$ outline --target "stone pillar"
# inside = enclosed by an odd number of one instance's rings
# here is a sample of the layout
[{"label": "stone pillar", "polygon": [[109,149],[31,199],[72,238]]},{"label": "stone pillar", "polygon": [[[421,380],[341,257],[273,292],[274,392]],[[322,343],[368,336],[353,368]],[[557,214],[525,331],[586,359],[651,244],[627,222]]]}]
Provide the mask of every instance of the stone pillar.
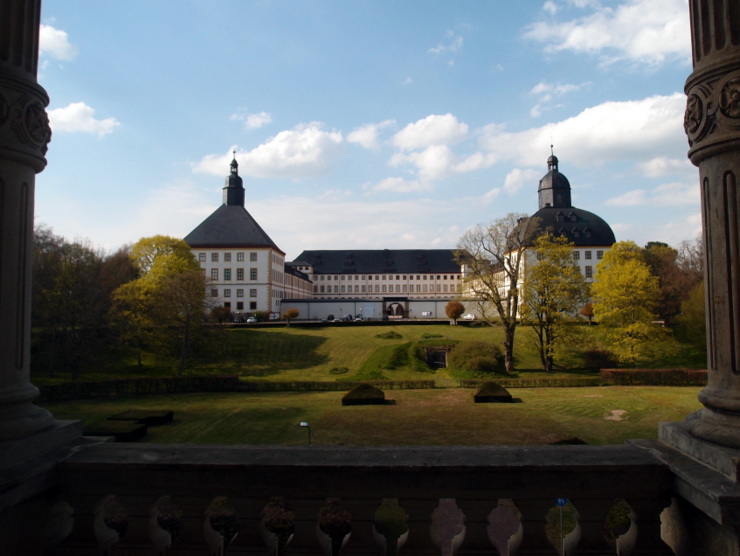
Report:
[{"label": "stone pillar", "polygon": [[688,96],[684,125],[689,141],[689,159],[699,167],[704,231],[706,301],[708,334],[708,386],[698,396],[704,408],[687,419],[686,424],[691,435],[728,447],[740,448],[740,182],[740,54],[740,6],[736,1],[718,0],[691,0],[690,7],[694,72],[688,78],[685,89]]},{"label": "stone pillar", "polygon": [[53,421],[49,413],[33,404],[39,390],[30,383],[29,364],[32,247],[35,175],[46,166],[44,157],[51,134],[45,108],[49,102],[46,93],[38,84],[36,78],[39,32],[40,0],[1,0],[0,5],[0,442],[15,441],[52,427]]}]

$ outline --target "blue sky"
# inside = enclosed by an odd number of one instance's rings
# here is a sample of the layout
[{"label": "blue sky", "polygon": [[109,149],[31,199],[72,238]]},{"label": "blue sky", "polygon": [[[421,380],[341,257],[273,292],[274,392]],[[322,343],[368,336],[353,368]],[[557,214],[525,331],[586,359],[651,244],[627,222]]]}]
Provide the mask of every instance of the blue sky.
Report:
[{"label": "blue sky", "polygon": [[304,249],[453,248],[467,228],[515,212],[536,212],[538,181],[546,172],[551,143],[573,188],[573,205],[599,214],[612,225],[618,240],[663,241],[673,245],[696,238],[701,228],[697,170],[686,160],[687,142],[683,132],[684,82],[691,71],[687,0],[457,0],[127,0],[43,0],[39,81],[51,98],[49,113],[53,133],[46,170],[37,177],[36,220],[68,239],[83,239],[107,251],[156,233],[183,237],[221,204],[221,190],[235,149],[246,190],[246,207],[291,261]]}]

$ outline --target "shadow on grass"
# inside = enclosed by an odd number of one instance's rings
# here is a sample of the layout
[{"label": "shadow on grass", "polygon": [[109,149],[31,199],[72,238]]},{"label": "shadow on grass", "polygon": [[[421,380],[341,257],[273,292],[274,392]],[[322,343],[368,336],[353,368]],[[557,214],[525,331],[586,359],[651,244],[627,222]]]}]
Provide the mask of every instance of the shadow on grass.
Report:
[{"label": "shadow on grass", "polygon": [[267,334],[256,334],[245,331],[232,337],[231,354],[229,358],[237,372],[243,376],[258,377],[270,376],[286,370],[300,369],[313,367],[327,363],[329,359],[327,355],[318,353],[318,349],[326,342],[325,338],[315,336],[274,332]]}]

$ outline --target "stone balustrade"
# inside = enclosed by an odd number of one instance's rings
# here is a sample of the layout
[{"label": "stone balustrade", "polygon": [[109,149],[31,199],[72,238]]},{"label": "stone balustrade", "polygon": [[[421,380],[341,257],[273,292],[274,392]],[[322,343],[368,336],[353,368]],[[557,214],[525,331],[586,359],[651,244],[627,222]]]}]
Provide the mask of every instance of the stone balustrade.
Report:
[{"label": "stone balustrade", "polygon": [[[220,543],[238,533],[225,552],[233,554],[266,554],[276,536],[267,534],[261,520],[268,503],[277,504],[278,523],[292,522],[293,530],[285,554],[331,554],[328,537],[317,530],[322,510],[327,514],[327,499],[335,511],[323,516],[323,526],[331,531],[333,518],[340,533],[351,527],[351,534],[341,550],[341,554],[563,554],[592,554],[653,555],[674,554],[660,539],[660,516],[673,497],[673,473],[645,448],[627,444],[618,446],[441,447],[282,447],[167,445],[103,443],[79,445],[57,465],[58,494],[56,520],[50,519],[46,529],[68,532],[53,554],[165,554],[183,554],[220,554]],[[561,540],[559,498],[563,506],[565,539]]]}]

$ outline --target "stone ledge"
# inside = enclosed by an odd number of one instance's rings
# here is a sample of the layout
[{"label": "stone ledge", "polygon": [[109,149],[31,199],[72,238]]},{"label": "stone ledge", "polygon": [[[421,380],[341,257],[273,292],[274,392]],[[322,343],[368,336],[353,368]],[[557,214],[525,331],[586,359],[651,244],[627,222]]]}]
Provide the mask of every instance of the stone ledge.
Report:
[{"label": "stone ledge", "polygon": [[695,437],[688,433],[683,423],[661,423],[659,429],[659,440],[686,455],[691,457],[721,473],[730,480],[737,483],[740,478],[740,450],[721,446]]},{"label": "stone ledge", "polygon": [[649,440],[632,440],[628,442],[645,450],[658,460],[666,464],[674,476],[674,486],[676,493],[721,525],[729,525],[734,527],[740,524],[740,484],[730,480],[723,474],[694,458],[661,441]]}]

